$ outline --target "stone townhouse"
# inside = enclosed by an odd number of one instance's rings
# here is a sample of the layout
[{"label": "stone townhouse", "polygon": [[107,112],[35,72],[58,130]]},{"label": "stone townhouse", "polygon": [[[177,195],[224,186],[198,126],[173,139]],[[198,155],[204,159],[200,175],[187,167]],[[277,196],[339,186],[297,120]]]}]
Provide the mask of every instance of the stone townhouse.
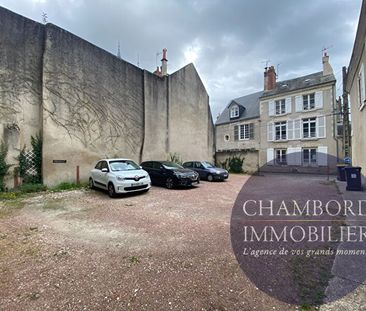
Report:
[{"label": "stone townhouse", "polygon": [[220,116],[216,123],[216,137],[217,161],[222,163],[224,158],[234,154],[245,156],[243,171],[252,172],[257,168],[264,170],[293,172],[333,172],[341,149],[341,141],[337,136],[337,115],[335,97],[335,88],[336,82],[328,56],[324,53],[323,60],[323,71],[318,72],[286,81],[276,81],[276,74],[273,66],[266,69],[264,73],[264,91],[256,93],[232,100]]},{"label": "stone townhouse", "polygon": [[353,50],[348,69],[346,89],[349,94],[352,122],[352,164],[355,166],[359,166],[362,168],[361,173],[363,177],[363,184],[366,185],[366,160],[365,156],[366,118],[366,83],[365,78],[366,56],[365,48],[366,40],[366,1],[363,1],[355,40]]}]

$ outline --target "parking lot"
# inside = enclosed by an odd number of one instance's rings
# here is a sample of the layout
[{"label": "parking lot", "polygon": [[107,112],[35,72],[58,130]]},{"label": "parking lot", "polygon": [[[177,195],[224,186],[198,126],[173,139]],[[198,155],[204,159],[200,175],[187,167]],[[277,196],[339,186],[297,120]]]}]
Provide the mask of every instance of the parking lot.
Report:
[{"label": "parking lot", "polygon": [[127,310],[262,310],[276,309],[285,310],[294,308],[277,301],[262,293],[251,284],[240,269],[232,252],[229,233],[231,208],[238,193],[248,176],[232,175],[227,182],[202,183],[196,188],[171,190],[153,186],[148,193],[110,199],[105,192],[89,190],[42,194],[12,203],[2,203],[0,222],[1,233],[0,240],[0,287],[1,310],[44,310],[49,309],[96,310]]}]

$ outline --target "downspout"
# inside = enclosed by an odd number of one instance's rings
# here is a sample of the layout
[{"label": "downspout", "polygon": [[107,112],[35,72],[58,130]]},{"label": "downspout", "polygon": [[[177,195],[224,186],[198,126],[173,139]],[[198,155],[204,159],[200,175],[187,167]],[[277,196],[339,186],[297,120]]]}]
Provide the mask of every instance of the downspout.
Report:
[{"label": "downspout", "polygon": [[142,122],[142,133],[143,131],[141,146],[139,156],[139,163],[143,162],[142,161],[144,149],[145,139],[146,132],[145,123],[146,122],[145,119],[146,114],[145,109],[146,109],[145,104],[145,70],[142,70],[142,111],[143,115]]},{"label": "downspout", "polygon": [[337,138],[336,137],[336,113],[335,115],[336,109],[335,107],[336,103],[336,98],[335,85],[333,85],[332,88],[332,95],[333,107],[332,111],[333,121],[333,139],[335,140],[336,144],[336,153],[337,163],[339,163],[339,142]]}]

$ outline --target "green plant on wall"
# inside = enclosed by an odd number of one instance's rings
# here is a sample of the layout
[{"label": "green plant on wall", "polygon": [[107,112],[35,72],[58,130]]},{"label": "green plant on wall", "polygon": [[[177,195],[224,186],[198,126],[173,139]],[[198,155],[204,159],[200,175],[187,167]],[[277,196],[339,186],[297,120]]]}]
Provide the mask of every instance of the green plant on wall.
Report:
[{"label": "green plant on wall", "polygon": [[243,168],[242,168],[244,161],[245,157],[238,156],[234,155],[226,159],[222,162],[220,162],[221,167],[222,167],[228,170],[233,173],[243,173]]},{"label": "green plant on wall", "polygon": [[180,165],[184,164],[183,163],[182,159],[179,154],[175,153],[171,154],[173,153],[170,153],[168,159],[168,161],[176,163]]},{"label": "green plant on wall", "polygon": [[1,142],[0,147],[0,191],[4,191],[5,189],[5,185],[4,181],[5,177],[8,173],[8,171],[10,167],[10,165],[6,163],[6,159],[8,151],[8,149],[7,145],[3,142]]},{"label": "green plant on wall", "polygon": [[42,175],[42,143],[43,145],[41,133],[35,137],[32,136],[31,139],[32,150],[34,155],[34,160],[33,160],[36,171],[36,173],[34,183],[41,183],[43,182]]},{"label": "green plant on wall", "polygon": [[[18,158],[19,164],[19,176],[23,178],[23,183],[40,184],[42,183],[42,138],[40,134],[35,137],[31,136],[32,154],[32,158],[28,157],[27,156],[26,146],[21,150]],[[31,171],[35,172],[32,174],[28,173]]]}]

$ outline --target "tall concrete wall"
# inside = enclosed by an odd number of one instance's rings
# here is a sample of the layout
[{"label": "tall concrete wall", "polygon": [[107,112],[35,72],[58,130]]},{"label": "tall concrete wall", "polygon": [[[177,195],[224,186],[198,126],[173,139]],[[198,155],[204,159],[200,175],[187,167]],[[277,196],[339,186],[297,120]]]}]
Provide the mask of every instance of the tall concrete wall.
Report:
[{"label": "tall concrete wall", "polygon": [[166,160],[169,153],[169,144],[168,115],[169,111],[168,96],[168,77],[161,78],[149,72],[145,71],[144,76],[144,88],[145,110],[145,126],[144,143],[142,160],[151,160],[153,159]]},{"label": "tall concrete wall", "polygon": [[[50,185],[58,183],[62,180],[75,181],[76,166],[80,166],[81,179],[86,180],[89,175],[90,170],[98,159],[110,157],[128,157],[138,162],[143,140],[143,74],[142,70],[83,40],[68,32],[53,25],[47,24],[46,29],[46,46],[44,56],[43,79],[43,160],[44,182]],[[66,160],[66,163],[54,163],[54,160]]]},{"label": "tall concrete wall", "polygon": [[171,75],[169,81],[169,149],[171,153],[178,153],[184,161],[195,160],[212,160],[214,155],[213,138],[214,133],[213,126],[209,104],[209,97],[193,64],[190,64]]},{"label": "tall concrete wall", "polygon": [[196,70],[191,64],[166,77],[161,78],[130,64],[70,33],[52,24],[42,25],[15,14],[0,7],[0,133],[10,148],[9,158],[16,164],[16,158],[24,144],[29,145],[31,135],[41,132],[43,136],[43,173],[44,183],[51,186],[64,181],[72,182],[76,181],[76,167],[79,166],[81,180],[87,181],[90,170],[98,159],[109,157],[127,157],[136,161],[158,159],[167,159],[170,153],[177,153],[185,160],[212,160],[214,153],[214,129],[209,104],[209,98]]},{"label": "tall concrete wall", "polygon": [[[42,60],[43,54],[44,32],[43,25],[39,24],[5,9],[0,8],[0,141],[3,140],[8,146],[9,150],[7,162],[12,165],[11,172],[17,164],[17,157],[21,149],[25,146],[30,147],[30,137],[38,134],[41,129],[42,73]],[[11,173],[7,179],[7,184],[10,185]]]}]

